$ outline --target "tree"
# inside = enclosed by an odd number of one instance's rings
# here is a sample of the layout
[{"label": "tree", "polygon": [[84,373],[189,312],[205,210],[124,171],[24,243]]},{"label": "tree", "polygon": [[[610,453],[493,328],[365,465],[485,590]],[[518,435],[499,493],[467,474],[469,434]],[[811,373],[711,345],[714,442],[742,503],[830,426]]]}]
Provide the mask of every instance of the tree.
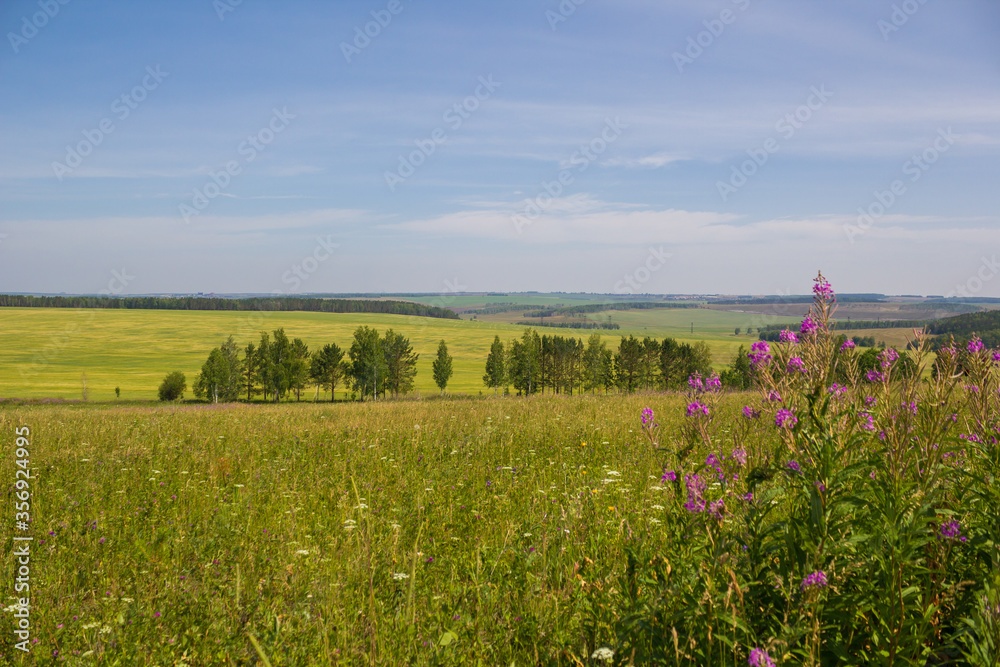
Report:
[{"label": "tree", "polygon": [[212,350],[193,386],[195,396],[199,398],[208,398],[214,402],[231,402],[237,399],[241,389],[242,379],[242,372],[238,348],[231,335],[223,345]]},{"label": "tree", "polygon": [[541,368],[541,340],[537,333],[530,329],[526,329],[520,340],[513,340],[510,347],[509,378],[514,387],[523,395],[529,395],[538,391]]},{"label": "tree", "polygon": [[747,390],[752,388],[753,382],[750,365],[745,346],[741,345],[737,353],[733,358],[729,367],[720,373],[720,379],[723,385],[729,387],[741,390]]},{"label": "tree", "polygon": [[310,358],[307,344],[299,338],[295,338],[292,342],[291,349],[291,354],[288,361],[288,366],[289,388],[294,388],[296,395],[296,401],[300,401],[300,393],[309,378],[309,362]]},{"label": "tree", "polygon": [[354,333],[354,339],[348,353],[351,360],[350,373],[354,390],[360,393],[362,400],[367,396],[377,397],[379,382],[384,383],[387,372],[385,357],[378,331],[367,326],[359,326]]},{"label": "tree", "polygon": [[350,372],[350,368],[344,361],[344,351],[332,342],[313,354],[310,365],[310,376],[324,391],[329,387],[331,394],[331,402],[334,402],[334,393],[338,382]]},{"label": "tree", "polygon": [[187,387],[185,375],[181,372],[175,371],[166,376],[159,387],[158,393],[160,401],[175,401],[181,399]]},{"label": "tree", "polygon": [[608,351],[600,335],[595,333],[589,337],[586,349],[583,354],[583,382],[585,390],[592,391],[604,385],[604,380],[608,370],[606,366],[608,358],[604,353]]},{"label": "tree", "polygon": [[626,392],[631,393],[638,388],[644,357],[643,343],[631,335],[627,339],[623,336],[620,342],[618,351],[614,356],[614,364],[616,384]]},{"label": "tree", "polygon": [[412,389],[419,355],[414,353],[409,340],[403,336],[390,329],[385,332],[382,341],[382,347],[386,366],[385,391],[391,391],[394,397],[407,393]]},{"label": "tree", "polygon": [[292,344],[282,328],[273,331],[273,339],[268,347],[268,356],[267,362],[269,386],[273,402],[277,403],[281,399],[291,386],[291,369],[293,354]]},{"label": "tree", "polygon": [[245,355],[242,365],[243,376],[242,379],[247,391],[247,401],[252,400],[252,395],[261,392],[257,389],[258,373],[260,359],[258,355],[256,346],[250,341],[244,351]]},{"label": "tree", "polygon": [[437,357],[432,364],[433,377],[436,384],[441,390],[441,395],[443,395],[444,391],[453,372],[452,362],[453,358],[448,352],[447,346],[444,340],[441,340],[437,352]]},{"label": "tree", "polygon": [[506,367],[506,354],[504,346],[499,337],[500,336],[496,335],[487,358],[485,373],[483,377],[484,384],[488,387],[494,388],[496,396],[499,388],[505,385],[507,376]]},{"label": "tree", "polygon": [[736,327],[734,331],[734,335],[739,336],[741,332],[741,328],[740,327]]}]

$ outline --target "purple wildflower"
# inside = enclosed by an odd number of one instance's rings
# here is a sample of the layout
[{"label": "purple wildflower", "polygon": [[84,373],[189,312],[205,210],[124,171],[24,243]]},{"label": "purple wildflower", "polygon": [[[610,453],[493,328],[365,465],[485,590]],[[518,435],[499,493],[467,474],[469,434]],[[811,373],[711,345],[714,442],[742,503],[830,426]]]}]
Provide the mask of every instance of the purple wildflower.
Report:
[{"label": "purple wildflower", "polygon": [[714,518],[722,520],[725,509],[724,501],[723,499],[719,499],[710,503],[708,511]]},{"label": "purple wildflower", "polygon": [[686,416],[691,417],[696,416],[700,413],[706,416],[709,414],[709,409],[707,405],[703,404],[698,401],[695,401],[687,406]]},{"label": "purple wildflower", "polygon": [[805,577],[801,584],[801,589],[804,590],[808,588],[824,588],[828,586],[827,575],[822,571],[815,571]]},{"label": "purple wildflower", "polygon": [[799,372],[806,373],[806,366],[802,359],[796,356],[797,357],[791,357],[788,362],[787,367],[788,372]]},{"label": "purple wildflower", "polygon": [[654,413],[652,409],[648,407],[642,410],[641,417],[641,422],[644,426],[649,424],[652,422]]},{"label": "purple wildflower", "polygon": [[688,384],[695,392],[701,392],[705,390],[703,382],[700,373],[696,373],[690,376],[689,375]]},{"label": "purple wildflower", "polygon": [[855,342],[851,339],[847,339],[840,347],[840,352],[845,352],[849,350],[854,349],[856,346]]},{"label": "purple wildflower", "polygon": [[684,505],[685,509],[692,513],[699,513],[705,511],[706,505],[703,495],[706,489],[706,482],[697,474],[685,475],[685,481],[688,497]]},{"label": "purple wildflower", "polygon": [[878,399],[872,396],[865,396],[865,403],[866,407],[871,408],[875,407],[877,405]]},{"label": "purple wildflower", "polygon": [[858,416],[861,421],[861,429],[868,432],[872,432],[876,431],[873,418],[871,414],[867,412],[860,412]]},{"label": "purple wildflower", "polygon": [[953,520],[946,523],[941,524],[939,531],[939,538],[943,540],[954,540],[956,539],[964,543],[968,539],[961,535],[961,525],[956,521]]},{"label": "purple wildflower", "polygon": [[706,390],[712,392],[721,390],[722,385],[721,382],[721,378],[716,374],[705,381]]},{"label": "purple wildflower", "polygon": [[773,357],[769,354],[770,347],[767,341],[757,341],[751,345],[751,351],[748,356],[752,366],[756,367],[768,365],[771,361]]},{"label": "purple wildflower", "polygon": [[743,407],[742,411],[745,418],[748,419],[755,419],[759,417],[760,411],[755,409],[748,405]]},{"label": "purple wildflower", "polygon": [[978,336],[974,336],[967,344],[967,351],[974,354],[983,351],[985,347],[982,341]]},{"label": "purple wildflower", "polygon": [[737,448],[732,451],[730,457],[741,467],[746,465],[747,461],[747,454],[746,450],[741,448]]},{"label": "purple wildflower", "polygon": [[886,375],[879,371],[871,370],[866,373],[866,378],[868,381],[873,383],[885,381]]},{"label": "purple wildflower", "polygon": [[835,383],[828,388],[828,392],[836,397],[843,395],[847,391],[847,387],[836,383]]},{"label": "purple wildflower", "polygon": [[751,667],[775,667],[775,664],[767,652],[759,648],[753,648],[748,659],[748,665]]},{"label": "purple wildflower", "polygon": [[780,332],[779,337],[780,341],[784,343],[792,343],[794,344],[798,342],[798,339],[795,333],[787,329],[785,329]]},{"label": "purple wildflower", "polygon": [[882,370],[887,370],[891,367],[892,363],[899,359],[899,353],[893,348],[888,348],[878,355],[878,357]]},{"label": "purple wildflower", "polygon": [[776,391],[773,390],[768,393],[767,398],[768,401],[781,402],[782,398],[780,394]]},{"label": "purple wildflower", "polygon": [[669,471],[665,471],[661,478],[661,481],[674,481],[677,479],[677,475],[676,471],[671,470]]},{"label": "purple wildflower", "polygon": [[775,423],[778,428],[789,428],[794,427],[797,423],[797,419],[792,411],[787,409],[781,409],[776,412]]},{"label": "purple wildflower", "polygon": [[814,281],[813,291],[816,296],[825,301],[830,301],[835,299],[835,294],[829,282],[820,278],[816,278]]},{"label": "purple wildflower", "polygon": [[789,469],[795,472],[801,472],[800,466],[798,462],[794,460],[789,460],[786,465]]},{"label": "purple wildflower", "polygon": [[802,322],[800,328],[800,333],[804,335],[809,335],[815,333],[821,326],[809,315],[807,315]]}]

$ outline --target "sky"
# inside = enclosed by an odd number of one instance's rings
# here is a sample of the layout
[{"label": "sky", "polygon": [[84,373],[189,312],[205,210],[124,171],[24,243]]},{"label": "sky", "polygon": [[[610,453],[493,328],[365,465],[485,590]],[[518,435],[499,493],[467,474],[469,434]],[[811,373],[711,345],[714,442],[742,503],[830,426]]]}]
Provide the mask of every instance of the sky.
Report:
[{"label": "sky", "polygon": [[839,292],[999,297],[1000,284],[1000,4],[994,0],[518,0],[507,2],[408,0],[175,0],[169,3],[80,0],[3,0],[0,14],[0,292],[145,294],[194,292],[291,294],[364,292],[549,291],[649,294],[807,294],[819,269]]}]

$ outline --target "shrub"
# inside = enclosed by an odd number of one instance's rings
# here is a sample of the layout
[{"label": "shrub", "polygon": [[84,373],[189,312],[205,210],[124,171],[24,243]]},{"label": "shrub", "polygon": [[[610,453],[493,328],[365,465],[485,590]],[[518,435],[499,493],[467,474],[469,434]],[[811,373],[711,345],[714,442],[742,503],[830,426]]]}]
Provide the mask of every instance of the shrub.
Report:
[{"label": "shrub", "polygon": [[175,371],[166,376],[159,387],[158,394],[160,401],[175,401],[181,399],[187,387],[185,375],[181,372]]}]

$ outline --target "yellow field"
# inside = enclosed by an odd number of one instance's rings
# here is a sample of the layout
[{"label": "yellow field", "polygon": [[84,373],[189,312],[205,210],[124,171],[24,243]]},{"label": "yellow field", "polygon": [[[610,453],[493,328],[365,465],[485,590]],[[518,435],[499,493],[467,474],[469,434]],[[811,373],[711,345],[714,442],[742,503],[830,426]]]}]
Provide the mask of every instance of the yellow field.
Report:
[{"label": "yellow field", "polygon": [[[154,399],[161,379],[174,369],[185,373],[190,387],[210,351],[232,334],[240,346],[259,340],[260,331],[283,327],[290,338],[300,337],[314,350],[331,341],[347,349],[357,326],[368,325],[384,332],[389,327],[409,338],[420,357],[415,389],[422,395],[438,393],[432,379],[431,366],[439,340],[445,339],[454,358],[454,373],[448,391],[477,394],[484,390],[482,379],[486,357],[495,334],[505,341],[520,335],[524,327],[495,321],[434,319],[400,315],[202,311],[0,308],[0,398],[82,398],[85,377],[88,400],[115,400],[114,387],[120,387],[122,399]],[[734,326],[747,326],[749,315],[705,310],[615,311],[611,316],[623,329],[599,332],[613,350],[622,334],[660,338],[670,336],[682,341],[705,340],[711,348],[715,365],[720,369],[729,363],[741,344],[748,347],[757,336],[733,335]],[[586,338],[594,331],[539,327],[538,333]],[[594,319],[606,318],[608,314],[593,314]],[[689,323],[695,322],[692,336]]]}]

